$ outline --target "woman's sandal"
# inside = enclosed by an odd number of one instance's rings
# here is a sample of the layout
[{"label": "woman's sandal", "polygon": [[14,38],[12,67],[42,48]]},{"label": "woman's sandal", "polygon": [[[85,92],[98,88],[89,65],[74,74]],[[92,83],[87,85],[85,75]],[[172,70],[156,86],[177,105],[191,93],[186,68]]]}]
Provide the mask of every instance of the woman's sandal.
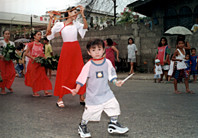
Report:
[{"label": "woman's sandal", "polygon": [[13,93],[13,89],[11,88],[7,89],[12,93]]},{"label": "woman's sandal", "polygon": [[189,90],[185,92],[188,94],[195,94],[193,91]]},{"label": "woman's sandal", "polygon": [[46,97],[51,97],[52,95],[52,93],[51,92],[47,92],[43,95]]},{"label": "woman's sandal", "polygon": [[35,97],[39,97],[41,96],[37,93],[35,93],[31,96]]},{"label": "woman's sandal", "polygon": [[63,102],[64,101],[59,101],[55,104],[60,108],[64,108],[65,106]]},{"label": "woman's sandal", "polygon": [[179,91],[175,91],[175,94],[181,94],[183,93]]},{"label": "woman's sandal", "polygon": [[6,90],[4,90],[0,92],[1,95],[4,95],[8,93],[4,91]]}]

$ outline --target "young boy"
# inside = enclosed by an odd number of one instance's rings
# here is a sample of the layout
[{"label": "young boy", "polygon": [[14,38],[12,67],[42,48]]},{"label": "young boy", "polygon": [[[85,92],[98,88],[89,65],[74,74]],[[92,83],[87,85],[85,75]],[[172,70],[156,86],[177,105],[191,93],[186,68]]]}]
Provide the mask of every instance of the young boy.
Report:
[{"label": "young boy", "polygon": [[191,75],[193,75],[193,82],[195,83],[197,80],[197,75],[198,71],[197,73],[198,69],[197,71],[198,66],[197,68],[198,64],[198,61],[197,63],[198,57],[197,55],[196,57],[196,49],[194,48],[191,49],[191,54],[193,55],[190,56],[190,60],[192,64],[191,65]]},{"label": "young boy", "polygon": [[187,71],[185,70],[187,67],[184,61],[185,59],[185,50],[184,48],[185,44],[184,40],[180,40],[180,38],[177,42],[177,48],[173,55],[172,60],[177,62],[177,67],[175,68],[174,75],[174,86],[175,92],[176,94],[180,94],[182,93],[178,91],[177,86],[177,82],[180,77],[183,77],[185,79],[186,93],[190,93],[193,94],[193,92],[189,90],[188,75]]},{"label": "young boy", "polygon": [[82,120],[80,124],[79,125],[78,131],[80,135],[80,137],[91,137],[91,135],[88,131],[87,129],[87,125],[88,121],[100,121],[101,115],[103,111],[110,117],[110,121],[108,125],[108,132],[111,133],[117,133],[122,134],[127,133],[129,129],[128,128],[121,125],[117,122],[118,116],[119,114],[120,116],[120,106],[108,84],[108,80],[114,84],[119,87],[123,85],[123,83],[121,80],[117,80],[117,77],[116,72],[114,68],[111,63],[111,61],[103,57],[104,51],[105,53],[104,43],[102,40],[98,39],[95,40],[90,42],[87,45],[88,54],[93,58],[86,63],[77,79],[76,83],[77,83],[76,89],[71,90],[73,95],[77,93],[81,86],[82,86],[86,83],[87,84],[86,93],[86,97],[85,102],[86,104],[84,112],[82,116]]},{"label": "young boy", "polygon": [[[45,50],[45,56],[46,58],[54,56],[53,55],[53,53],[51,44],[50,44],[48,39],[46,37],[44,38]],[[51,79],[51,70],[50,69],[46,69],[46,73],[47,75],[49,71],[49,79]]]},{"label": "young boy", "polygon": [[155,74],[154,77],[154,82],[156,83],[157,78],[158,79],[158,83],[160,83],[161,79],[161,74],[163,74],[161,65],[160,64],[160,60],[159,59],[155,59],[154,73]]},{"label": "young boy", "polygon": [[190,78],[191,66],[190,55],[188,54],[186,54],[185,59],[185,63],[187,67],[186,70],[185,68],[187,75],[188,73],[188,82]]}]

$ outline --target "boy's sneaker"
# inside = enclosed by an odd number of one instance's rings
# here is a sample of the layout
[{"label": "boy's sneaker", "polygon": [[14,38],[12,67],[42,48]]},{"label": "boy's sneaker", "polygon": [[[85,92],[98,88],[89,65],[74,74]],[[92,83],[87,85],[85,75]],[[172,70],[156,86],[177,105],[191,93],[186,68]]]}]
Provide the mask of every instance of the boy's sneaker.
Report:
[{"label": "boy's sneaker", "polygon": [[79,124],[78,132],[81,138],[86,138],[91,137],[91,135],[88,131],[87,129],[87,125],[83,125]]},{"label": "boy's sneaker", "polygon": [[128,128],[121,125],[117,122],[118,123],[114,123],[110,122],[108,124],[108,132],[110,133],[114,133],[123,134],[129,131],[129,129]]}]

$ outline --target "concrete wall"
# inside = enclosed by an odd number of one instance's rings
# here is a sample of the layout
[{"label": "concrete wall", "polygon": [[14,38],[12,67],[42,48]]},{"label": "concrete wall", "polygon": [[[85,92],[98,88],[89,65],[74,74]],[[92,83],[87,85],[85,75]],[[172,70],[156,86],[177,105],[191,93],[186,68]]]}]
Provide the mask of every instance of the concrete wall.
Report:
[{"label": "concrete wall", "polygon": [[[137,60],[137,69],[138,71],[147,72],[152,72],[153,70],[153,65],[156,52],[160,38],[163,36],[163,32],[160,25],[153,25],[152,29],[151,31],[148,27],[143,24],[128,24],[124,25],[121,25],[108,27],[103,30],[89,30],[86,34],[85,38],[83,39],[79,38],[79,41],[81,46],[83,57],[85,60],[89,58],[86,51],[86,45],[88,41],[97,38],[104,40],[107,38],[111,38],[117,43],[118,43],[117,47],[120,52],[120,58],[122,59],[126,59],[127,57],[127,52],[128,38],[131,37],[135,39],[135,43],[138,49]],[[55,54],[60,54],[62,43],[62,39],[59,37],[51,41],[52,47],[53,45],[53,50]],[[196,47],[198,50],[198,33],[196,33],[191,36],[187,36],[185,40],[189,41],[192,46],[192,47]],[[165,36],[168,40],[168,44],[170,45],[172,53],[175,49],[176,37],[178,36]],[[124,63],[127,60],[123,60]]]}]

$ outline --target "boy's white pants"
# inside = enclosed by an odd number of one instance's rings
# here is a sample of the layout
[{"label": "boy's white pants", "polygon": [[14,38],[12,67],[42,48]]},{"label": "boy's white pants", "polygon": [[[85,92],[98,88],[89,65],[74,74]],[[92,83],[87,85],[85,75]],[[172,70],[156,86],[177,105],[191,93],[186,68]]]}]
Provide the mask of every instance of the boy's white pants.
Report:
[{"label": "boy's white pants", "polygon": [[84,111],[82,118],[83,120],[92,121],[100,121],[101,115],[103,111],[110,117],[112,116],[116,116],[120,115],[120,107],[118,102],[116,98],[115,97],[102,104],[98,105],[86,105]]}]

